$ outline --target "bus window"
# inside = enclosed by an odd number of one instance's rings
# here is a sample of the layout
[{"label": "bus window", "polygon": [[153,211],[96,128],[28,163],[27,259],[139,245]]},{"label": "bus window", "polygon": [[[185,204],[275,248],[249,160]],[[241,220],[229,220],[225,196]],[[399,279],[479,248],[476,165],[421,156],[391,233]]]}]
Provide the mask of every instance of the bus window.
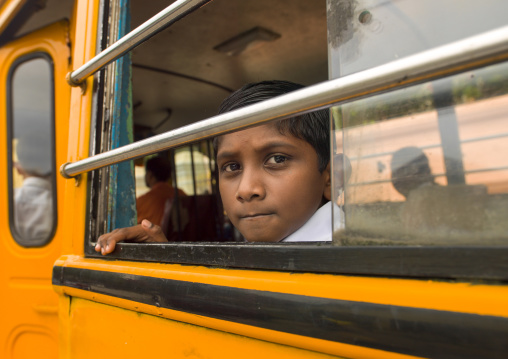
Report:
[{"label": "bus window", "polygon": [[[123,186],[116,199],[110,195],[117,182],[106,173],[120,161],[165,150],[174,170],[173,185],[178,186],[195,171],[189,197],[207,196],[196,183],[197,166],[188,166],[198,152],[211,159],[195,141],[206,141],[215,132],[232,131],[241,120],[251,119],[250,124],[284,115],[272,108],[235,118],[227,125],[226,115],[217,120],[217,131],[209,127],[221,101],[243,84],[269,78],[284,79],[311,86],[330,78],[352,75],[350,84],[347,80],[320,84],[299,94],[317,91],[325,102],[295,109],[295,95],[289,110],[297,111],[341,102],[342,106],[331,109],[335,127],[332,132],[334,191],[330,212],[339,214],[336,228],[346,228],[336,235],[333,243],[313,245],[281,244],[243,246],[235,243],[186,243],[190,237],[181,236],[182,218],[199,218],[177,211],[169,217],[179,233],[178,239],[154,245],[121,243],[108,258],[174,263],[316,272],[450,278],[504,278],[504,272],[486,273],[481,268],[483,259],[499,254],[490,247],[479,248],[484,257],[476,257],[469,248],[454,247],[452,252],[426,245],[422,255],[421,244],[442,245],[473,243],[470,239],[477,235],[491,243],[484,226],[492,223],[502,234],[505,227],[494,224],[504,215],[503,196],[492,196],[485,184],[473,180],[476,170],[503,173],[503,165],[472,169],[466,157],[468,142],[483,142],[468,138],[459,119],[459,107],[467,101],[454,90],[467,85],[454,84],[489,69],[458,55],[456,45],[472,45],[473,40],[453,31],[442,39],[435,33],[451,28],[444,20],[453,19],[450,6],[445,6],[448,16],[431,25],[418,16],[433,16],[428,12],[419,12],[417,6],[407,6],[408,2],[346,1],[324,3],[299,1],[297,6],[269,5],[273,2],[217,0],[185,17],[130,52],[132,80],[114,69],[120,62],[111,63],[97,74],[92,130],[91,161],[82,163],[86,170],[72,164],[61,172],[69,177],[92,170],[89,192],[90,235],[85,247],[87,256],[98,256],[97,237],[120,226],[113,219],[121,208],[134,208],[132,188]],[[417,190],[431,188],[437,198],[467,193],[466,198],[454,205],[478,203],[481,208],[471,206],[472,214],[458,220],[446,215],[424,217],[424,204],[417,203],[409,216],[401,214],[414,196],[404,183],[405,171],[399,170],[401,159],[418,159],[415,164],[427,163],[417,177]],[[383,70],[372,68],[399,58],[398,42],[393,39],[395,32],[375,26],[397,20],[407,25],[410,13],[429,41],[409,51],[400,62],[407,72],[401,83],[393,64],[380,88],[370,88],[368,75]],[[391,127],[399,117],[405,128],[411,130],[412,118],[432,111],[437,119],[430,129],[431,135],[421,132],[416,142],[406,133],[392,133],[384,140],[376,139],[376,126]],[[133,138],[143,141],[113,152],[111,117],[117,104],[128,110],[123,125],[132,120]],[[195,237],[197,242],[241,240],[234,232],[224,216],[224,222],[216,221],[214,230],[219,236],[217,240],[202,236]],[[453,61],[437,65],[419,52],[443,45],[453,53]],[[133,28],[148,18],[150,9],[142,2],[134,0],[130,2]],[[241,36],[260,32],[248,30],[260,26],[278,35],[253,46]],[[473,33],[495,29],[505,23],[496,13],[491,22],[482,21]],[[378,161],[365,172],[363,154],[374,157],[387,152],[388,162]],[[117,22],[100,27],[103,39],[117,38]],[[233,39],[242,43],[242,51],[221,52],[219,46]],[[380,197],[384,192],[364,189],[383,180],[390,186],[390,197]],[[455,74],[466,68],[475,71],[422,84],[424,75],[437,80],[446,71]],[[379,47],[366,47],[375,37],[391,56],[376,57]],[[120,88],[132,90],[132,100],[113,101]],[[190,202],[194,208],[202,208],[196,199],[187,199],[174,207],[190,213],[184,202]],[[117,19],[117,2],[104,13],[104,18]],[[490,51],[490,58],[482,58],[483,64],[494,64],[500,57]],[[220,204],[218,192],[214,192],[214,171],[210,170],[212,195]],[[426,72],[418,72],[412,61],[421,58]],[[505,88],[483,95],[485,99],[507,93]],[[365,244],[396,244],[390,248],[365,248]],[[386,150],[394,137],[402,141],[396,148]],[[431,228],[427,235],[420,225],[411,225],[414,219]],[[433,48],[429,57],[435,61],[442,55]],[[455,257],[453,272],[444,264],[450,262],[450,256]],[[214,26],[224,18],[233,19],[225,26]],[[477,2],[468,1],[468,13],[473,12]],[[399,258],[411,264],[411,273],[400,263]],[[202,222],[194,219],[193,228],[202,228]],[[337,92],[330,98],[329,90],[336,85]],[[352,66],[360,58],[364,64],[359,67]],[[374,173],[384,173],[384,178],[377,180]],[[464,223],[473,226],[471,232],[463,227]],[[469,221],[483,209],[483,215]],[[437,206],[427,205],[429,213]],[[199,120],[208,119],[201,128]],[[121,201],[129,196],[129,205]],[[496,73],[505,69],[492,67]],[[100,40],[101,50],[107,41]],[[93,164],[103,168],[94,171]],[[418,258],[417,264],[407,258]],[[473,86],[482,87],[482,80]],[[478,11],[492,10],[486,6]],[[328,52],[326,46],[328,22]],[[458,214],[466,211],[447,211]]]},{"label": "bus window", "polygon": [[168,240],[178,242],[207,242],[228,241],[232,239],[232,232],[224,230],[228,225],[224,215],[218,195],[212,142],[208,140],[198,143],[145,157],[142,161],[136,161],[135,173],[136,177],[136,205],[138,212],[138,223],[144,218],[161,227]]},{"label": "bus window", "polygon": [[[352,172],[350,182],[341,188],[342,178],[335,179],[335,201],[345,208],[347,235],[336,235],[337,243],[352,245],[358,243],[416,245],[448,245],[457,244],[492,245],[506,243],[506,203],[508,164],[501,154],[506,152],[508,128],[506,124],[507,64],[501,64],[353,102],[333,109],[335,156],[341,156],[343,152],[351,164]],[[349,75],[505,25],[502,13],[508,11],[508,3],[500,0],[490,2],[499,12],[472,0],[428,1],[425,5],[411,1],[388,1],[368,0],[336,2],[329,0],[329,25],[330,77],[335,78]],[[456,16],[460,6],[460,16]]]},{"label": "bus window", "polygon": [[352,165],[352,177],[345,190],[346,225],[349,235],[336,235],[337,242],[348,245],[369,242],[373,244],[430,245],[506,245],[508,225],[505,219],[508,214],[508,161],[504,155],[508,150],[508,85],[508,63],[502,63],[466,73],[348,104],[334,110],[335,124],[343,123],[343,128],[335,131],[336,143],[342,146]]},{"label": "bus window", "polygon": [[55,230],[56,220],[55,165],[54,142],[54,115],[53,72],[51,59],[46,54],[38,54],[20,60],[13,64],[9,78],[9,132],[10,136],[9,155],[10,169],[9,173],[10,187],[10,217],[11,231],[16,241],[24,247],[41,246],[49,242]]},{"label": "bus window", "polygon": [[327,0],[329,8],[328,17],[328,36],[330,56],[330,77],[335,78],[344,76],[378,66],[426,50],[506,25],[504,15],[508,10],[508,2],[501,0],[490,0],[488,7],[474,0],[429,0],[422,2],[407,0],[345,0],[341,1]]},{"label": "bus window", "polygon": [[204,141],[201,145],[197,144],[176,149],[174,157],[176,172],[176,181],[182,190],[189,195],[200,195],[212,193],[212,187],[215,183],[215,179],[212,180],[212,174],[215,168],[214,156],[211,152],[211,141]]},{"label": "bus window", "polygon": [[[286,79],[307,85],[327,80],[326,15],[325,2],[300,1],[300,6],[290,6],[269,2],[220,0],[208,4],[205,11],[196,11],[155,36],[133,51],[120,62],[109,65],[96,77],[101,78],[97,83],[104,86],[98,93],[96,102],[97,118],[93,148],[99,153],[118,147],[113,140],[115,117],[121,107],[133,106],[123,122],[121,118],[119,124],[130,123],[134,141],[145,140],[166,132],[216,115],[220,104],[230,93],[247,83],[267,79]],[[171,237],[177,241],[225,242],[242,240],[241,236],[233,229],[223,211],[218,193],[215,163],[211,138],[168,151],[164,154],[173,165],[172,185],[182,190],[187,196],[173,203],[170,219],[179,233],[190,225],[198,230],[207,228],[201,235],[181,234]],[[132,198],[126,205],[126,198],[132,194],[127,185],[115,185],[121,197],[114,198],[115,184],[125,176],[112,177],[115,166],[92,172],[90,232],[94,241],[103,233],[131,225],[131,215],[120,212],[127,207],[132,207]],[[114,22],[103,27],[102,38],[110,44],[127,32],[129,15],[132,29],[140,25],[161,8],[159,2],[147,7],[144,1],[132,0],[129,7],[116,8],[116,1],[105,5],[112,18],[119,18],[123,28]],[[112,67],[124,66],[131,61],[132,81],[127,85],[127,77],[123,77],[123,86],[132,93],[132,102],[124,101],[128,106],[117,106],[122,102],[109,99],[116,96],[109,78],[116,76],[115,91],[119,92],[120,72]],[[136,160],[134,168],[135,196],[139,197],[149,190],[144,182],[145,172],[142,160]],[[240,36],[241,40],[236,51],[221,51],[221,45]],[[225,17],[232,19],[225,27],[216,27]],[[107,46],[102,39],[100,51]],[[265,38],[267,32],[274,36]],[[127,220],[119,222],[122,216]],[[125,10],[131,8],[128,15]]]}]

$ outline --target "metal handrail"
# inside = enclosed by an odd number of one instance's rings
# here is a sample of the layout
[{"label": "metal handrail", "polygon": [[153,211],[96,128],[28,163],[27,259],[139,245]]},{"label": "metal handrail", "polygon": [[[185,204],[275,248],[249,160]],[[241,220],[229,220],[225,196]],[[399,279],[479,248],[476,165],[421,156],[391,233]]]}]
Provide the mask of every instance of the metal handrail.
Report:
[{"label": "metal handrail", "polygon": [[203,6],[212,0],[178,0],[124,36],[119,40],[74,71],[70,72],[67,76],[67,81],[73,86],[78,86],[88,77],[98,71],[106,65],[114,61],[126,53],[169,26],[192,12],[197,8]]},{"label": "metal handrail", "polygon": [[287,118],[322,108],[326,108],[338,103],[349,101],[357,98],[369,96],[392,89],[438,78],[508,59],[508,26],[416,54],[393,62],[340,78],[315,85],[272,99],[217,116],[162,134],[75,162],[63,164],[59,172],[68,179],[79,174],[109,165],[147,155],[209,137],[218,135],[274,120]]},{"label": "metal handrail", "polygon": [[4,32],[11,22],[18,14],[27,1],[25,0],[15,0],[11,1],[5,5],[0,14],[0,36]]}]

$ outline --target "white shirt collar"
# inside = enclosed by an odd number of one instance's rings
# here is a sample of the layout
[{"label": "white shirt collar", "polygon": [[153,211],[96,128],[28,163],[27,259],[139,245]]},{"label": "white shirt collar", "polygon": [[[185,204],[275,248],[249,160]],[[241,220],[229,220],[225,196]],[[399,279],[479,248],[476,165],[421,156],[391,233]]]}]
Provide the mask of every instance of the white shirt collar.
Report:
[{"label": "white shirt collar", "polygon": [[[332,242],[332,206],[331,202],[327,202],[315,212],[315,213],[302,227],[281,241],[282,242]],[[335,215],[335,229],[344,228],[344,214],[341,209],[341,208],[335,205],[334,207]]]}]

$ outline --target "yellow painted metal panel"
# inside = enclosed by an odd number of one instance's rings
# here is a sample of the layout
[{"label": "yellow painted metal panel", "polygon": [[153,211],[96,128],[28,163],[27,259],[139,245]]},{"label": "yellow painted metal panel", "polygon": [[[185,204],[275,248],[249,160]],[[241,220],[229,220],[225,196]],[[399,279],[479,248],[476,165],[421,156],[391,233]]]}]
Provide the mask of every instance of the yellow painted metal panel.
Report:
[{"label": "yellow painted metal panel", "polygon": [[[237,270],[151,263],[110,261],[84,258],[76,256],[63,256],[55,265],[109,272],[121,273],[230,287],[352,301],[455,312],[507,317],[506,301],[508,297],[508,288],[499,285],[441,282],[426,280],[418,280],[356,277],[312,274],[297,274],[263,271]],[[76,298],[82,298],[138,312],[253,338],[335,355],[350,357],[394,357],[395,354],[333,342],[260,328],[157,307],[123,299],[68,287],[55,287],[59,292]]]},{"label": "yellow painted metal panel", "polygon": [[[139,329],[151,324],[149,320],[156,318],[163,323],[186,323],[194,327],[208,330],[203,332],[202,341],[212,346],[215,340],[213,336],[206,337],[207,334],[220,333],[227,333],[232,335],[226,338],[233,338],[237,336],[248,338],[253,343],[257,342],[279,344],[280,349],[285,346],[289,352],[297,348],[302,349],[301,353],[313,354],[320,353],[343,357],[366,358],[392,358],[399,359],[416,357],[391,352],[313,338],[270,330],[232,322],[156,307],[123,299],[71,288],[63,288],[63,292],[71,298],[71,307],[60,308],[61,317],[65,313],[69,313],[69,324],[65,325],[70,329],[68,334],[75,339],[70,340],[70,350],[74,353],[81,344],[74,336],[78,327],[83,336],[85,332],[96,332],[89,321],[76,323],[74,321],[77,316],[74,305],[76,300],[87,310],[93,311],[101,302],[113,307],[129,309],[117,312],[118,322],[127,321],[121,326],[124,339],[142,331],[147,331],[151,333],[152,329]],[[159,355],[164,353],[160,346],[153,351]],[[108,321],[112,318],[105,316],[96,322]],[[133,325],[130,319],[133,315],[139,320]],[[151,337],[145,338],[147,345],[153,341]],[[113,330],[109,335],[116,335],[119,330]],[[149,321],[145,324],[140,318],[144,318]],[[160,324],[170,326],[171,324]],[[141,342],[142,338],[137,338]]]},{"label": "yellow painted metal panel", "polygon": [[[85,92],[81,87],[72,87],[71,92],[70,105],[71,111],[69,121],[69,139],[66,159],[58,163],[72,162],[88,157],[89,153],[90,129],[93,83],[93,76],[86,80]],[[66,194],[63,204],[65,208],[72,209],[65,212],[63,216],[63,234],[66,239],[63,249],[65,253],[83,254],[83,235],[85,231],[86,221],[87,175],[83,175],[79,180],[65,180]],[[95,56],[99,5],[99,1],[76,0],[74,17],[76,21],[70,32],[74,35],[74,45],[72,49],[72,59],[69,71],[80,66]]]},{"label": "yellow painted metal panel", "polygon": [[[224,358],[258,358],[260,354],[267,358],[328,358],[328,355],[241,336],[175,321],[165,320],[152,315],[141,314],[130,311],[77,298],[73,298],[70,307],[72,315],[69,319],[69,326],[72,330],[70,335],[71,349],[68,354],[70,358],[110,358],[114,357],[135,358],[150,356],[178,358],[189,357]],[[358,356],[366,358],[380,358],[385,357],[381,351],[369,350]],[[391,358],[402,358],[407,356],[392,355]]]},{"label": "yellow painted metal panel", "polygon": [[[22,248],[12,237],[9,229],[8,190],[7,176],[1,176],[0,181],[0,224],[3,231],[0,240],[0,262],[2,266],[0,273],[0,286],[2,294],[0,298],[0,307],[2,322],[0,326],[0,340],[2,345],[0,353],[1,358],[25,358],[37,356],[39,358],[55,358],[58,348],[58,299],[51,287],[52,264],[61,254],[61,232],[58,226],[53,240],[48,244],[39,248]],[[2,79],[0,87],[0,98],[5,101],[7,78],[12,63],[20,57],[36,52],[44,52],[50,55],[54,64],[56,157],[57,163],[65,158],[67,143],[70,89],[65,82],[65,75],[68,70],[69,48],[69,24],[65,21],[61,21],[12,42],[0,49],[0,78]],[[0,140],[2,151],[0,151],[0,164],[5,170],[7,167],[7,138],[5,130],[2,130]],[[57,176],[57,199],[64,197],[64,180]],[[2,106],[3,111],[0,111],[0,128],[6,129],[7,123],[5,110],[6,106]],[[61,202],[58,202],[57,213],[65,212]]]},{"label": "yellow painted metal panel", "polygon": [[417,308],[450,311],[474,314],[508,317],[508,287],[499,285],[480,284],[426,280],[376,278],[319,274],[304,274],[226,269],[152,263],[110,261],[71,256],[64,256],[55,264],[74,267],[131,274],[240,288],[302,295],[361,302],[413,307]]},{"label": "yellow painted metal panel", "polygon": [[[347,357],[382,358],[402,358],[407,356],[290,334],[152,306],[114,297],[68,287],[54,287],[59,295],[60,358],[136,358],[149,356],[166,357],[248,358],[260,356],[283,358],[320,358],[329,357],[325,353]],[[59,259],[55,265],[168,279],[230,287],[352,301],[504,317],[508,317],[508,289],[504,286],[402,279],[355,277],[320,274],[297,274],[262,271],[223,269],[166,264],[87,259],[83,258],[87,194],[85,175],[79,183],[69,179],[65,183],[65,208],[61,231],[65,238],[64,253],[73,253]],[[70,101],[72,110],[69,125],[70,140],[65,159],[60,162],[75,161],[88,157],[90,133],[92,78],[88,78],[85,92],[80,88],[72,88]],[[78,0],[75,12],[75,23],[70,30],[73,34],[72,69],[77,68],[95,55],[98,1]],[[52,312],[52,306],[38,306],[40,312]]]}]

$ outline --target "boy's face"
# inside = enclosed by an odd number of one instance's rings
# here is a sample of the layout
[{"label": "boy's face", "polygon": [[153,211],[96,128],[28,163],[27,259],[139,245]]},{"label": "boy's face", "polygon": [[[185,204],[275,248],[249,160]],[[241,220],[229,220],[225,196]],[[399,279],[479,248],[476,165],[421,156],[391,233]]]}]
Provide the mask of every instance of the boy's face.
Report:
[{"label": "boy's face", "polygon": [[305,141],[289,135],[282,135],[272,123],[221,136],[218,144],[217,161],[219,172],[219,187],[224,207],[232,223],[249,242],[278,242],[299,229],[316,211],[320,206],[324,197],[330,201],[330,173],[329,166],[321,174],[318,169],[318,157],[313,147]]}]

